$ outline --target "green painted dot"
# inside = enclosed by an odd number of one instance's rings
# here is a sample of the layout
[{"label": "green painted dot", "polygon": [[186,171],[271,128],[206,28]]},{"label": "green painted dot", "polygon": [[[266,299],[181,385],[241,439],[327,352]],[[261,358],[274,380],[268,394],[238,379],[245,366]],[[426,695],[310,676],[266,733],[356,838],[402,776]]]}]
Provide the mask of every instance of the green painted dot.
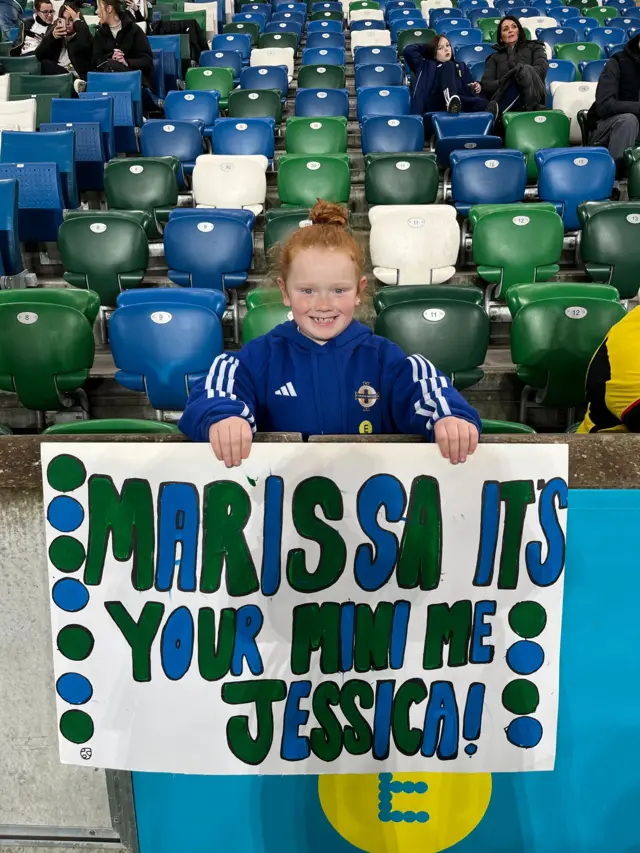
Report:
[{"label": "green painted dot", "polygon": [[517,679],[507,684],[502,693],[502,704],[509,711],[515,714],[522,715],[527,715],[533,713],[537,708],[540,700],[538,688],[535,683],[524,679]]},{"label": "green painted dot", "polygon": [[511,608],[509,615],[509,623],[513,631],[521,637],[528,639],[536,637],[544,630],[547,620],[547,615],[545,609],[538,602],[532,601],[525,601],[517,604]]},{"label": "green painted dot", "polygon": [[60,719],[59,725],[62,735],[68,740],[74,743],[79,744],[85,743],[91,739],[94,733],[94,726],[92,718],[85,711],[75,710],[70,710],[63,713]]},{"label": "green painted dot", "polygon": [[64,535],[56,538],[51,544],[49,551],[49,558],[52,564],[59,570],[65,572],[74,572],[78,570],[84,562],[86,555],[85,549],[82,543],[73,537]]},{"label": "green painted dot", "polygon": [[75,490],[85,482],[86,476],[86,469],[83,463],[76,457],[66,454],[62,454],[53,459],[49,464],[47,471],[47,479],[50,486],[57,491],[66,492]]},{"label": "green painted dot", "polygon": [[94,645],[94,638],[91,632],[83,626],[79,625],[67,625],[58,632],[57,643],[58,650],[67,658],[76,661],[81,661],[86,659],[92,652]]}]

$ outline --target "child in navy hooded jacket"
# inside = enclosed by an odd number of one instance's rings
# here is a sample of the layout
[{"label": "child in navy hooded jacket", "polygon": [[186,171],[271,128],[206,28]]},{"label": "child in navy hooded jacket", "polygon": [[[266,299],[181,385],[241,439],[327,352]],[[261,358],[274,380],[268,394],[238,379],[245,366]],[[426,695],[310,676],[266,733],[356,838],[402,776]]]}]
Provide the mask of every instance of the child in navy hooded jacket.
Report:
[{"label": "child in navy hooded jacket", "polygon": [[244,346],[238,353],[222,354],[215,359],[206,378],[193,389],[179,424],[182,431],[195,441],[210,441],[216,456],[230,468],[249,456],[253,432],[260,431],[287,431],[314,434],[368,434],[391,433],[420,434],[438,443],[444,456],[455,462],[464,460],[477,446],[480,421],[477,413],[442,374],[422,355],[406,356],[397,345],[372,333],[370,329],[352,318],[365,285],[362,252],[346,229],[346,214],[342,206],[319,202],[309,214],[314,225],[295,231],[282,252],[280,285],[285,304],[290,305],[294,318]]}]

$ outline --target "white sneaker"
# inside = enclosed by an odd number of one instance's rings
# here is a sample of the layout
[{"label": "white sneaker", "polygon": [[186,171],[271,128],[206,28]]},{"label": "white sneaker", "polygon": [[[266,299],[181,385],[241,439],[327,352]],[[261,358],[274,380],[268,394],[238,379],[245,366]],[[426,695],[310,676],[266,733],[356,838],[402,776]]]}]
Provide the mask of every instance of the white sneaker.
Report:
[{"label": "white sneaker", "polygon": [[86,81],[80,79],[76,79],[73,84],[74,91],[78,94],[82,92],[86,91],[87,85]]}]

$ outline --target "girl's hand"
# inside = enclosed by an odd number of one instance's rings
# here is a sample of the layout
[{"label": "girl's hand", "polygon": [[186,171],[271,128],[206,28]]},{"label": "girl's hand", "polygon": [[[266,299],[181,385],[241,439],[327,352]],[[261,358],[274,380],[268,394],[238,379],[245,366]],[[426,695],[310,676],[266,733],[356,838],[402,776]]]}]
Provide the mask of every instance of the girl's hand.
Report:
[{"label": "girl's hand", "polygon": [[475,94],[478,95],[481,90],[481,86],[478,82],[474,82],[470,84],[471,91]]},{"label": "girl's hand", "polygon": [[127,64],[125,57],[122,51],[118,49],[115,49],[112,56],[112,59],[125,65]]},{"label": "girl's hand", "polygon": [[228,417],[212,425],[209,430],[209,440],[216,458],[224,463],[228,468],[239,466],[243,460],[247,459],[250,453],[252,442],[252,430],[245,418],[235,417]]},{"label": "girl's hand", "polygon": [[469,455],[473,454],[478,444],[479,434],[476,426],[465,420],[452,416],[439,419],[436,423],[434,431],[436,441],[444,458],[449,459],[452,464],[464,463]]}]

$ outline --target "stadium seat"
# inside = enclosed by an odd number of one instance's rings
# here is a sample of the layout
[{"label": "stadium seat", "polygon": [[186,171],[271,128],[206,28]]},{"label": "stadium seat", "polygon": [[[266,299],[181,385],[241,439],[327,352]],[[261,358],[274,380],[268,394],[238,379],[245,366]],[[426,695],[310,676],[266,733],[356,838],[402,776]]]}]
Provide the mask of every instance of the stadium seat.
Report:
[{"label": "stadium seat", "polygon": [[512,317],[524,306],[533,302],[555,297],[570,297],[573,301],[574,297],[586,297],[606,300],[615,303],[619,303],[619,291],[614,287],[607,284],[598,284],[591,282],[562,282],[551,281],[519,284],[511,286],[506,296],[507,305]]},{"label": "stadium seat", "polygon": [[[50,123],[52,101],[56,99],[55,93],[41,93],[27,96],[35,105],[35,118],[36,130],[39,130],[41,123]],[[9,95],[9,102],[17,101],[19,103],[24,103],[25,101],[21,100],[21,96]],[[13,126],[6,129],[18,129]],[[0,130],[4,129],[0,123]]]},{"label": "stadium seat", "polygon": [[281,97],[284,102],[288,93],[289,84],[288,73],[286,67],[280,66],[272,66],[262,67],[252,66],[244,69],[241,74],[240,83],[240,88],[255,91],[263,89],[277,90],[281,93]]},{"label": "stadium seat", "polygon": [[346,89],[309,89],[297,89],[295,100],[295,115],[308,117],[341,116],[348,119],[349,111],[349,97]]},{"label": "stadium seat", "polygon": [[329,21],[337,21],[342,23],[343,19],[343,12],[328,10],[323,10],[311,14],[310,18],[310,22]]},{"label": "stadium seat", "polygon": [[583,10],[583,15],[589,18],[595,18],[598,22],[599,26],[604,26],[606,22],[615,16],[619,16],[615,7],[605,6],[607,5],[599,6],[596,4],[592,4],[592,6]]},{"label": "stadium seat", "polygon": [[3,274],[12,276],[16,275],[24,269],[18,230],[19,214],[18,201],[19,187],[16,179],[2,179],[0,183],[0,258]]},{"label": "stadium seat", "polygon": [[568,146],[570,137],[570,120],[562,111],[558,110],[535,112],[507,112],[502,117],[505,133],[505,148],[516,149],[523,153],[527,168],[527,177],[529,181],[537,180],[538,171],[535,159],[536,152],[543,148],[564,148]]},{"label": "stadium seat", "polygon": [[393,87],[367,87],[357,90],[357,116],[360,123],[366,118],[373,116],[387,116],[392,117],[406,115],[410,113],[410,93],[407,86],[395,86]]},{"label": "stadium seat", "polygon": [[272,21],[267,24],[264,32],[271,33],[282,33],[287,32],[296,34],[299,43],[302,36],[302,25],[295,21],[286,22],[282,21],[276,22]]},{"label": "stadium seat", "polygon": [[244,63],[248,63],[251,51],[252,43],[251,35],[247,33],[237,32],[216,35],[212,40],[211,47],[213,51],[222,50],[235,50],[240,52]]},{"label": "stadium seat", "polygon": [[351,188],[350,159],[346,154],[322,155],[298,155],[286,154],[279,159],[278,172],[278,193],[282,206],[312,207],[318,199],[338,203],[348,203]]},{"label": "stadium seat", "polygon": [[42,434],[65,435],[100,435],[127,434],[131,435],[152,434],[180,435],[182,434],[177,425],[155,420],[149,420],[129,418],[107,418],[56,424],[43,430]]},{"label": "stadium seat", "polygon": [[628,174],[628,194],[630,200],[636,200],[640,199],[640,147],[632,147],[625,150],[624,157]]},{"label": "stadium seat", "polygon": [[[282,66],[286,67],[289,82],[292,80],[294,71],[294,51],[291,47],[273,48],[257,48],[252,51],[250,58],[250,66],[254,67],[265,68],[272,66],[280,67]],[[286,96],[288,90],[284,89],[282,93]],[[243,85],[243,88],[251,88],[249,87]]]},{"label": "stadium seat", "polygon": [[303,29],[306,22],[306,15],[300,12],[282,12],[278,11],[272,15],[271,23],[280,23],[282,22],[287,23],[292,22],[299,26]]},{"label": "stadium seat", "polygon": [[192,121],[177,121],[168,122],[164,119],[150,119],[145,122],[140,132],[140,149],[143,157],[155,157],[174,156],[180,161],[179,182],[184,187],[183,174],[190,175],[193,170],[196,159],[203,151],[203,126]]},{"label": "stadium seat", "polygon": [[222,290],[244,285],[252,264],[253,248],[253,232],[255,217],[251,210],[213,211],[186,209],[177,209],[171,216],[164,232],[164,247],[169,279],[182,287],[206,288]]},{"label": "stadium seat", "polygon": [[446,285],[407,285],[402,287],[388,286],[378,288],[373,297],[374,307],[377,314],[389,306],[404,302],[427,301],[438,301],[443,299],[468,302],[482,307],[484,300],[484,294],[481,289],[473,286],[445,284]]},{"label": "stadium seat", "polygon": [[365,194],[368,205],[428,205],[435,204],[437,198],[439,181],[439,171],[434,155],[426,152],[416,153],[386,154],[370,154],[365,157]]},{"label": "stadium seat", "polygon": [[59,230],[58,242],[65,280],[73,286],[94,291],[99,295],[101,304],[108,307],[114,307],[120,290],[138,287],[142,282],[148,263],[149,251],[147,238],[143,226],[119,212],[96,211],[63,220]]},{"label": "stadium seat", "polygon": [[253,3],[245,1],[240,3],[240,11],[249,12],[260,12],[265,16],[267,20],[270,20],[273,13],[273,10],[271,4],[263,3]]},{"label": "stadium seat", "polygon": [[393,22],[390,29],[391,35],[391,40],[393,44],[397,44],[398,38],[401,32],[414,29],[427,29],[427,24],[425,20],[419,16],[412,15],[411,17],[406,17]]},{"label": "stadium seat", "polygon": [[237,89],[230,94],[227,112],[228,117],[235,118],[246,118],[250,117],[259,118],[272,118],[278,126],[282,119],[282,103],[280,90],[245,90]]},{"label": "stadium seat", "polygon": [[107,205],[110,211],[144,211],[147,215],[145,222],[146,233],[151,238],[159,236],[169,217],[170,213],[178,204],[178,186],[174,169],[167,158],[143,157],[137,158],[120,158],[110,161],[105,168],[105,190]]},{"label": "stadium seat", "polygon": [[311,155],[322,154],[346,153],[348,140],[347,133],[347,120],[341,116],[320,118],[294,117],[287,120],[285,142],[286,153]]},{"label": "stadium seat", "polygon": [[[402,30],[397,33],[397,53],[398,57],[403,57],[406,47],[411,44],[428,44],[430,40],[434,37],[435,33],[434,29],[424,29],[420,28],[416,29],[410,29]],[[353,38],[352,45],[353,47]]]},{"label": "stadium seat", "polygon": [[[211,363],[222,352],[223,344],[221,322],[214,312],[200,305],[159,300],[151,304],[133,304],[118,308],[111,316],[109,329],[111,350],[117,370],[115,378],[118,383],[131,390],[146,393],[150,404],[156,410],[184,410],[190,389],[208,374]],[[171,353],[171,359],[167,361],[167,353]]]},{"label": "stadium seat", "polygon": [[94,360],[95,349],[92,325],[98,309],[95,294],[87,294],[85,300],[80,300],[63,289],[46,288],[39,291],[0,291],[0,390],[17,394],[20,403],[27,408],[39,411],[56,411],[69,405],[69,400],[64,396],[77,390],[87,379]]},{"label": "stadium seat", "polygon": [[62,185],[64,208],[77,208],[80,204],[76,182],[75,135],[70,129],[54,134],[36,134],[29,132],[3,131],[0,152],[0,163],[37,163],[48,162],[57,164]]},{"label": "stadium seat", "polygon": [[87,75],[87,92],[101,93],[105,92],[112,93],[124,92],[130,93],[135,124],[139,127],[142,123],[142,79],[140,70],[115,73],[90,72]]},{"label": "stadium seat", "polygon": [[588,274],[593,281],[606,283],[616,288],[622,300],[634,299],[637,295],[640,284],[638,273],[640,266],[640,202],[584,202],[578,205],[578,216],[581,226],[580,254]]},{"label": "stadium seat", "polygon": [[96,122],[90,123],[65,123],[44,123],[40,125],[40,132],[56,134],[67,131],[73,132],[75,140],[75,177],[78,191],[97,191],[104,189],[103,173],[106,160],[106,154],[104,149],[103,136],[100,125]]},{"label": "stadium seat", "polygon": [[[556,45],[562,45],[570,43],[574,43],[579,41],[579,34],[576,29],[568,25],[569,26],[545,29],[539,38],[554,49]],[[569,63],[569,60],[564,61]]]},{"label": "stadium seat", "polygon": [[215,121],[213,136],[213,153],[219,155],[263,155],[271,162],[273,161],[275,144],[274,140],[275,124],[273,118],[247,118],[243,120],[223,118]]},{"label": "stadium seat", "polygon": [[177,81],[182,79],[182,68],[180,34],[169,34],[157,36],[149,35],[148,38],[152,50],[162,50],[163,54],[170,55],[172,59],[172,62],[165,57],[164,62],[166,92],[177,88]]},{"label": "stadium seat", "polygon": [[582,81],[587,82],[593,82],[596,84],[608,60],[606,59],[602,59],[581,64],[580,70]]},{"label": "stadium seat", "polygon": [[547,91],[547,106],[551,107],[552,102],[551,85],[554,82],[575,82],[577,78],[577,71],[575,65],[567,60],[556,60],[554,59],[548,62],[548,70],[545,82]]},{"label": "stadium seat", "polygon": [[187,70],[185,81],[185,86],[187,90],[214,91],[218,92],[220,108],[226,109],[228,104],[229,96],[234,87],[234,73],[232,68],[208,67],[206,68],[194,67]]},{"label": "stadium seat", "polygon": [[362,127],[362,148],[365,155],[372,153],[393,153],[422,151],[424,147],[424,128],[422,116],[416,115],[405,115],[394,118],[388,118],[384,116],[372,116],[364,119]]},{"label": "stadium seat", "polygon": [[9,130],[29,131],[33,133],[36,129],[36,115],[37,103],[35,99],[28,99],[16,101],[0,101],[0,131]]},{"label": "stadium seat", "polygon": [[223,35],[232,34],[248,35],[251,40],[251,46],[253,47],[257,46],[260,29],[258,24],[249,22],[243,23],[232,22],[224,24],[223,31]]},{"label": "stadium seat", "polygon": [[342,3],[337,0],[326,0],[323,2],[320,0],[317,2],[313,2],[310,9],[311,13],[319,11],[342,11],[343,8]]},{"label": "stadium seat", "polygon": [[308,5],[304,2],[278,2],[276,0],[275,7],[275,13],[292,12],[303,15],[306,19],[308,12]]},{"label": "stadium seat", "polygon": [[588,31],[586,37],[586,41],[597,44],[600,48],[603,54],[608,46],[620,43],[621,30],[608,27],[597,27]]},{"label": "stadium seat", "polygon": [[192,304],[207,308],[215,313],[222,320],[226,307],[226,297],[222,290],[206,288],[160,287],[162,288],[142,288],[120,292],[117,301],[117,308],[135,304],[154,304],[159,300],[165,302],[175,302],[181,304]]},{"label": "stadium seat", "polygon": [[394,87],[403,85],[404,75],[402,67],[399,63],[377,65],[367,64],[355,67],[355,86],[356,90],[365,87]]},{"label": "stadium seat", "polygon": [[492,151],[473,151],[457,150],[450,154],[452,200],[459,215],[467,217],[472,206],[476,204],[491,204],[512,203],[522,201],[525,193],[527,177],[527,171],[524,157],[520,151],[500,149]]},{"label": "stadium seat", "polygon": [[449,164],[449,157],[452,151],[457,150],[496,149],[502,147],[502,139],[490,133],[493,123],[493,114],[486,112],[451,114],[442,112],[432,114],[432,124],[436,140],[435,149],[438,162],[445,169]]},{"label": "stadium seat", "polygon": [[331,20],[327,21],[313,21],[308,24],[307,31],[308,36],[314,36],[314,38],[319,34],[325,35],[334,34],[342,36],[343,42],[344,43],[343,25],[341,21],[335,20]]},{"label": "stadium seat", "polygon": [[362,46],[383,46],[391,44],[391,33],[387,30],[376,30],[372,31],[367,31],[355,32],[351,34],[351,46],[352,56],[356,48]]},{"label": "stadium seat", "polygon": [[[491,6],[484,6],[480,7],[476,7],[466,11],[466,16],[470,21],[472,26],[478,26],[479,21],[486,18],[495,17],[496,12]],[[461,12],[465,12],[463,8],[459,7]]]},{"label": "stadium seat", "polygon": [[384,12],[380,9],[362,9],[360,10],[355,10],[350,13],[349,19],[351,25],[364,21],[384,21]]},{"label": "stadium seat", "polygon": [[201,52],[199,63],[200,67],[215,67],[228,68],[232,69],[235,84],[239,81],[241,71],[243,67],[243,62],[241,53],[237,50],[231,49],[223,50],[209,50]]},{"label": "stadium seat", "polygon": [[354,63],[355,67],[367,64],[371,64],[376,65],[394,63],[398,61],[398,56],[395,49],[390,46],[360,46],[354,52]]},{"label": "stadium seat", "polygon": [[447,37],[454,51],[463,45],[476,44],[480,44],[483,40],[483,35],[481,30],[470,27],[463,27],[458,29],[452,30],[447,33]]},{"label": "stadium seat", "polygon": [[572,18],[564,20],[563,26],[571,27],[576,30],[578,36],[577,41],[586,42],[586,37],[589,30],[599,26],[599,21],[593,17],[572,17]]},{"label": "stadium seat", "polygon": [[551,297],[525,305],[518,310],[512,321],[511,338],[511,353],[517,374],[526,385],[523,391],[521,414],[525,414],[531,386],[538,388],[535,397],[537,405],[568,408],[584,404],[586,374],[593,355],[613,325],[625,316],[625,308],[608,300],[585,297],[569,296],[565,297]]},{"label": "stadium seat", "polygon": [[625,43],[620,43],[620,44],[608,46],[606,50],[606,54],[607,58],[611,58],[614,54],[623,50],[625,46]]},{"label": "stadium seat", "polygon": [[246,292],[245,301],[247,312],[261,305],[277,303],[282,304],[282,291],[277,287],[269,287],[257,286]]},{"label": "stadium seat", "polygon": [[[440,21],[447,18],[457,18],[461,13],[458,8],[444,7],[436,7],[438,8],[431,9],[428,14],[423,14],[424,18],[429,21],[430,27],[434,28],[438,23]],[[412,4],[406,4],[411,8]],[[413,9],[411,9],[411,13],[413,14]]]},{"label": "stadium seat", "polygon": [[54,94],[58,97],[71,98],[73,91],[73,83],[74,77],[70,74],[39,76],[28,74],[20,74],[12,73],[10,77],[9,89],[10,95],[16,98],[24,98],[39,94]]},{"label": "stadium seat", "polygon": [[602,201],[610,198],[615,177],[615,163],[605,147],[574,148],[541,149],[535,156],[538,169],[538,195],[541,200],[555,204],[567,230],[575,230],[580,228],[577,207],[583,200]]},{"label": "stadium seat", "polygon": [[291,234],[299,228],[308,226],[312,224],[309,218],[309,208],[273,208],[265,212],[264,251],[267,258],[277,244],[284,244]]},{"label": "stadium seat", "polygon": [[291,48],[295,52],[298,47],[298,36],[294,33],[263,33],[259,35],[258,46],[259,49],[286,48]]},{"label": "stadium seat", "polygon": [[332,65],[321,65],[304,65],[299,69],[298,76],[298,90],[309,88],[318,90],[327,89],[345,89],[345,71],[344,67]]},{"label": "stadium seat", "polygon": [[367,19],[365,20],[352,20],[350,26],[350,30],[352,33],[361,31],[378,30],[385,30],[386,28],[384,20],[375,20]]},{"label": "stadium seat", "polygon": [[460,62],[464,62],[468,64],[480,61],[486,61],[487,57],[495,52],[491,45],[483,44],[467,44],[459,47],[456,51],[456,61]]},{"label": "stadium seat", "polygon": [[204,128],[204,136],[210,137],[213,131],[214,123],[219,115],[219,93],[215,91],[172,91],[167,94],[164,104],[165,118],[170,121],[184,121],[201,122]]},{"label": "stadium seat", "polygon": [[549,16],[532,16],[530,17],[524,17],[520,18],[520,22],[523,27],[531,39],[537,39],[544,40],[544,34],[547,29],[551,29],[559,26],[559,22],[555,19]]},{"label": "stadium seat", "polygon": [[483,35],[483,42],[492,44],[496,41],[497,35],[497,29],[499,24],[500,18],[487,17],[479,20],[477,25]]},{"label": "stadium seat", "polygon": [[291,309],[282,303],[274,302],[260,305],[247,312],[244,318],[242,328],[242,340],[245,345],[256,338],[266,334],[278,325],[293,319]]},{"label": "stadium seat", "polygon": [[580,62],[584,62],[596,60],[601,58],[603,52],[598,44],[591,42],[578,42],[570,44],[557,45],[555,49],[556,58],[571,61],[578,68]]},{"label": "stadium seat", "polygon": [[490,336],[490,320],[483,307],[469,302],[443,298],[395,303],[383,309],[376,319],[375,333],[394,342],[408,355],[417,354],[425,357],[449,378],[458,389],[466,389],[481,380],[484,374],[481,365],[485,362]]},{"label": "stadium seat", "polygon": [[245,12],[243,11],[233,15],[232,22],[237,23],[256,23],[259,28],[259,32],[263,32],[265,29],[267,21],[267,16],[260,13]]},{"label": "stadium seat", "polygon": [[610,27],[615,29],[619,29],[623,31],[620,35],[624,38],[628,30],[633,27],[637,27],[640,16],[635,6],[634,5],[635,12],[633,12],[633,17],[626,15],[623,17],[618,17],[610,19],[605,22],[607,27]]},{"label": "stadium seat", "polygon": [[323,49],[334,48],[345,49],[345,40],[344,35],[340,32],[310,32],[307,37],[306,44],[306,49]]},{"label": "stadium seat", "polygon": [[0,163],[0,180],[17,179],[19,189],[18,198],[18,229],[20,242],[56,242],[58,227],[62,221],[65,204],[61,178],[57,163],[51,162],[19,163]]},{"label": "stadium seat", "polygon": [[460,242],[460,231],[453,205],[434,205],[388,206],[374,206],[369,209],[370,231],[370,253],[375,277],[385,284],[439,284],[448,280],[454,275]]},{"label": "stadium seat", "polygon": [[302,52],[302,66],[311,65],[328,65],[345,66],[345,52],[344,48],[305,48]]},{"label": "stadium seat", "polygon": [[487,211],[480,205],[471,209],[469,216],[473,229],[473,257],[479,276],[494,286],[487,290],[487,298],[491,297],[491,290],[496,297],[503,298],[512,284],[548,279],[558,273],[564,238],[564,225],[552,205],[535,204],[487,206]]},{"label": "stadium seat", "polygon": [[212,208],[249,209],[257,216],[263,211],[266,195],[266,171],[269,163],[266,157],[259,155],[244,156],[240,155],[229,156],[225,155],[202,155],[197,159],[192,178],[195,203],[197,207]]},{"label": "stadium seat", "polygon": [[[108,97],[85,99],[53,99],[51,106],[51,123],[67,122],[76,123],[99,123],[101,130],[106,159],[110,159],[116,156],[114,125],[114,98]],[[0,122],[4,104],[0,103]],[[26,128],[20,127],[21,130]]]},{"label": "stadium seat", "polygon": [[41,75],[41,66],[39,60],[33,55],[27,56],[14,57],[10,56],[2,58],[3,67],[6,74],[18,74]]},{"label": "stadium seat", "polygon": [[[472,28],[469,21],[458,13],[454,16],[440,18],[435,24],[436,34],[448,36],[448,34],[464,28],[468,29]],[[423,28],[421,24],[416,28]],[[426,23],[423,27],[426,28]],[[406,19],[408,22],[409,18]]]}]

